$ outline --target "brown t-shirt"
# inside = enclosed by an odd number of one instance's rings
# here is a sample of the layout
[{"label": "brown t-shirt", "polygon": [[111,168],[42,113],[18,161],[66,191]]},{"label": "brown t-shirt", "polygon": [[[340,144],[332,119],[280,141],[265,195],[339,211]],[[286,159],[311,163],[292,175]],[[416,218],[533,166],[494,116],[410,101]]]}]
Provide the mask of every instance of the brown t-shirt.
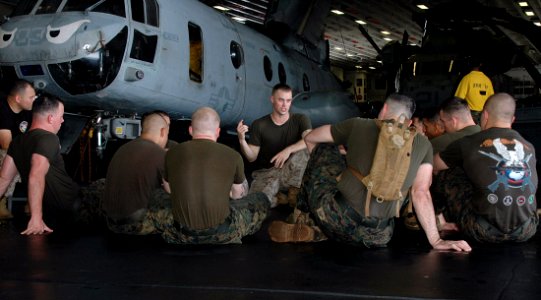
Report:
[{"label": "brown t-shirt", "polygon": [[[377,144],[379,133],[379,129],[373,119],[353,118],[331,126],[331,132],[333,139],[336,144],[344,144],[347,148],[347,152],[346,159],[348,166],[352,166],[364,175],[368,175],[370,171]],[[402,190],[404,196],[413,183],[420,165],[426,163],[433,164],[432,146],[426,137],[421,135],[416,135],[413,143],[412,154],[410,165]],[[342,194],[350,203],[355,210],[363,215],[367,189],[349,170],[343,173],[341,180],[338,184],[338,189]],[[382,218],[388,218],[393,217],[396,213],[396,203],[393,201],[386,201],[379,203],[372,201],[370,207],[370,216]]]},{"label": "brown t-shirt", "polygon": [[155,143],[151,141],[140,138],[131,141],[119,148],[114,155],[109,165],[106,178],[106,185],[102,202],[102,207],[108,217],[115,219],[119,219],[127,217],[139,209],[147,207],[153,191],[161,187],[164,170],[165,150]]},{"label": "brown t-shirt", "polygon": [[204,229],[214,227],[222,223],[230,215],[229,200],[229,194],[233,183],[240,184],[245,180],[243,160],[239,153],[228,147],[210,140],[202,139],[197,139],[176,145],[167,152],[165,163],[165,178],[170,183],[172,204],[174,219],[182,225],[192,229]]},{"label": "brown t-shirt", "polygon": [[311,123],[309,118],[305,115],[291,113],[288,121],[281,125],[276,125],[268,115],[254,121],[251,127],[251,133],[249,141],[250,144],[261,147],[256,162],[256,169],[266,168],[270,168],[274,165],[269,162],[278,152],[302,139],[302,133],[311,128]]},{"label": "brown t-shirt", "polygon": [[79,187],[67,173],[65,169],[63,157],[61,155],[60,143],[57,135],[53,133],[40,129],[34,129],[16,137],[9,146],[8,153],[13,159],[24,185],[28,186],[29,175],[31,168],[31,157],[35,153],[46,157],[50,165],[45,178],[45,188],[43,198],[43,202],[44,206],[62,210],[73,210],[74,200],[78,197],[79,191]]}]

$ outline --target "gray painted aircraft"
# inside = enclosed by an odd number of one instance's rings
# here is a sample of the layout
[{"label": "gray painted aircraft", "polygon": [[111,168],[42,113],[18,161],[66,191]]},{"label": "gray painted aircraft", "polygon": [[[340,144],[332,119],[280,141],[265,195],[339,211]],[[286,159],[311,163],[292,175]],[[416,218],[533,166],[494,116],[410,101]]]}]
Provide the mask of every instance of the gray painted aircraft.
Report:
[{"label": "gray painted aircraft", "polygon": [[[188,118],[195,109],[202,106],[211,106],[221,114],[222,126],[233,126],[243,118],[247,124],[271,111],[269,99],[272,87],[279,82],[292,86],[295,97],[291,111],[305,113],[310,116],[314,125],[336,122],[359,114],[348,94],[342,91],[339,83],[332,73],[323,68],[321,62],[302,54],[303,48],[297,51],[276,42],[266,36],[231,19],[198,1],[132,0],[21,0],[10,17],[0,27],[0,69],[3,80],[19,78],[33,82],[36,88],[58,96],[65,101],[68,111],[79,112],[86,108],[106,110],[112,114],[103,113],[97,122],[121,115],[127,116],[157,109],[166,111],[174,118]],[[130,138],[129,117],[110,125],[105,135]]]}]

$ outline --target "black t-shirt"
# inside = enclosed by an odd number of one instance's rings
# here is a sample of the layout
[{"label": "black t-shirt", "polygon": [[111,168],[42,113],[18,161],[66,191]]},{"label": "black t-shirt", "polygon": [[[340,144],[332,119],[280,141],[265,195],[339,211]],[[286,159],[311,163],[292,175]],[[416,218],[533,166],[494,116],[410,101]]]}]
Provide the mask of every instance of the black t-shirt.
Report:
[{"label": "black t-shirt", "polygon": [[441,159],[450,167],[455,166],[462,166],[474,187],[474,193],[472,201],[474,212],[478,215],[483,217],[489,222],[503,232],[507,233],[514,230],[536,214],[536,192],[538,184],[535,150],[532,144],[527,141],[516,131],[506,128],[491,128],[472,135],[467,136],[452,143],[440,154]]},{"label": "black t-shirt", "polygon": [[260,150],[256,162],[256,169],[266,168],[270,168],[274,165],[269,161],[279,152],[302,139],[302,133],[311,128],[311,123],[309,118],[305,115],[291,113],[288,121],[281,125],[276,125],[272,120],[270,114],[254,121],[252,125],[249,143],[260,147]]},{"label": "black t-shirt", "polygon": [[14,113],[11,109],[6,99],[0,102],[0,130],[11,130],[12,140],[16,137],[26,132],[29,127],[30,127],[32,118],[32,112],[24,110],[18,113]]},{"label": "black t-shirt", "polygon": [[79,191],[79,187],[66,172],[63,159],[61,155],[59,139],[57,135],[41,129],[34,129],[22,135],[20,135],[13,140],[9,146],[8,153],[13,159],[18,171],[25,186],[28,186],[28,182],[31,165],[31,158],[34,153],[42,155],[48,159],[50,166],[45,178],[45,189],[43,199],[44,205],[62,210],[72,210],[74,201],[78,197]]}]

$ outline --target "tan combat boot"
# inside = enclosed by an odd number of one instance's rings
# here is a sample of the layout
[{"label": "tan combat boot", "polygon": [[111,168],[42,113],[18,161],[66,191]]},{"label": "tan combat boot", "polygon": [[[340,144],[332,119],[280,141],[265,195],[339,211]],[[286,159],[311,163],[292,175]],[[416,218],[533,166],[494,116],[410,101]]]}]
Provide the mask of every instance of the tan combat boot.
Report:
[{"label": "tan combat boot", "polygon": [[13,216],[9,210],[7,208],[7,197],[3,196],[0,201],[0,219],[12,219],[13,217]]},{"label": "tan combat boot", "polygon": [[297,196],[300,191],[300,188],[293,187],[289,187],[288,191],[287,200],[288,202],[291,207],[296,207],[297,200]]}]

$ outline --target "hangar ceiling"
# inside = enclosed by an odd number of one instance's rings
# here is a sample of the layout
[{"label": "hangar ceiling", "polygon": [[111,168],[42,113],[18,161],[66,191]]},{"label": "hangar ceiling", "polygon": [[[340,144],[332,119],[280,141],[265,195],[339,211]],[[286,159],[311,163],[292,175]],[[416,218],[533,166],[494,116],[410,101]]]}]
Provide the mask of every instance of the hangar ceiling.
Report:
[{"label": "hangar ceiling", "polygon": [[[337,10],[344,14],[338,14],[331,12],[320,22],[324,22],[323,38],[329,41],[329,51],[331,64],[345,69],[366,68],[379,68],[381,56],[376,48],[382,49],[386,44],[396,42],[402,43],[405,31],[408,35],[406,44],[419,46],[423,43],[424,16],[439,7],[451,3],[461,12],[469,9],[472,3],[476,2],[484,7],[491,8],[483,10],[488,14],[494,13],[496,9],[504,11],[511,16],[541,26],[541,0],[528,0],[524,1],[516,0],[330,0],[330,10]],[[241,22],[251,25],[260,26],[265,23],[267,14],[270,7],[275,6],[281,1],[308,1],[302,0],[199,0],[212,7],[221,7],[227,9],[222,12]],[[504,33],[508,36],[520,47],[524,47],[536,65],[541,64],[540,44],[534,45],[520,33],[515,32],[504,29]],[[5,13],[20,0],[0,0],[0,13]],[[459,24],[461,20],[453,19],[453,12],[449,12],[450,16],[443,16]],[[329,0],[313,0],[316,6]],[[480,26],[479,23],[471,23],[471,27]],[[482,24],[482,18],[488,16],[478,16]],[[419,8],[421,4],[425,5],[425,9]],[[359,26],[364,30],[365,34],[360,31]],[[539,36],[541,36],[541,27],[536,27],[540,30]],[[304,17],[299,14],[299,18]]]},{"label": "hangar ceiling", "polygon": [[[330,0],[331,11],[338,10],[344,14],[338,14],[330,12],[324,20],[324,38],[329,41],[331,64],[346,69],[376,67],[380,66],[377,48],[382,49],[385,45],[394,41],[402,43],[405,31],[408,35],[407,44],[413,46],[420,46],[423,41],[424,21],[424,16],[436,8],[451,3],[459,10],[467,10],[475,0],[463,1],[449,0]],[[226,8],[224,13],[242,22],[248,23],[263,24],[269,7],[276,1],[272,0],[200,0],[210,6]],[[541,27],[540,19],[541,15],[541,0],[518,1],[514,0],[477,0],[478,4],[491,9],[485,9],[487,14],[502,11],[513,17],[524,20]],[[503,29],[505,34],[521,47],[526,47],[537,64],[541,64],[541,57],[538,49],[519,33]],[[461,20],[453,20],[453,16],[449,16],[451,22],[461,23]],[[478,16],[481,23],[484,18],[493,16]],[[367,33],[361,33],[358,22]],[[480,26],[473,22],[470,26]],[[424,10],[419,6],[425,4]]]}]

